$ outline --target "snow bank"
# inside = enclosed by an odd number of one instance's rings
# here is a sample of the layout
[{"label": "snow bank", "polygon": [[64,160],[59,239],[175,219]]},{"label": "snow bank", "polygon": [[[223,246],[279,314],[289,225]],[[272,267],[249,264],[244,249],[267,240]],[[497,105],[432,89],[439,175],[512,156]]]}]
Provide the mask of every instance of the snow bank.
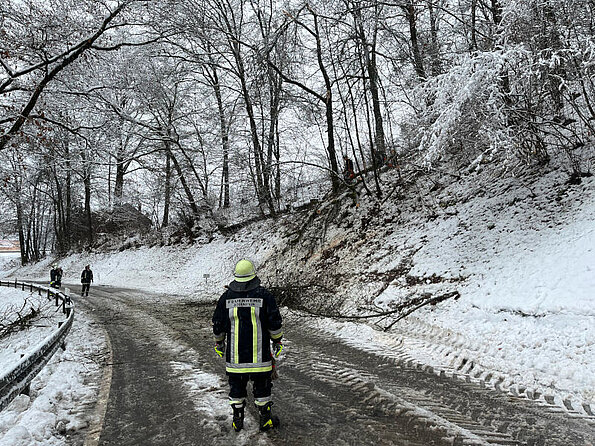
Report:
[{"label": "snow bank", "polygon": [[[595,181],[591,178],[573,189],[556,187],[552,174],[533,184],[533,190],[518,188],[503,194],[496,193],[483,199],[465,200],[464,185],[446,190],[438,200],[455,204],[448,208],[451,215],[419,225],[411,224],[393,234],[386,242],[396,254],[411,246],[418,248],[412,259],[410,275],[423,278],[441,276],[445,281],[413,287],[419,291],[441,292],[456,288],[463,296],[457,301],[445,302],[435,307],[425,307],[395,327],[395,333],[411,340],[407,347],[419,361],[454,365],[455,358],[473,361],[480,367],[528,388],[563,399],[571,398],[579,408],[582,402],[595,404],[595,254]],[[397,280],[375,299],[376,304],[386,308],[402,299],[412,288],[403,286],[403,281]],[[377,270],[387,263],[386,258],[370,267]],[[447,280],[458,276],[466,279],[452,283]]]},{"label": "snow bank", "polygon": [[[200,246],[159,247],[132,249],[116,253],[92,253],[74,254],[58,262],[64,271],[63,282],[71,284],[80,283],[80,275],[85,265],[90,264],[94,274],[94,285],[108,285],[148,290],[175,295],[194,295],[204,299],[218,297],[223,290],[222,286],[233,280],[232,273],[236,261],[242,258],[250,258],[258,265],[270,256],[275,244],[281,241],[273,235],[261,238],[256,235],[265,226],[262,224],[253,229],[241,231],[230,239],[220,236],[208,244]],[[54,260],[48,259],[33,265],[4,272],[15,277],[26,277],[30,280],[48,280],[50,266]]]},{"label": "snow bank", "polygon": [[0,287],[0,321],[3,325],[7,325],[17,320],[19,315],[24,316],[30,314],[32,310],[39,311],[39,316],[35,317],[33,324],[30,328],[16,331],[3,338],[0,338],[0,375],[9,370],[19,361],[22,356],[26,355],[56,329],[58,321],[63,320],[61,307],[55,307],[53,301],[48,300],[46,296],[39,296],[36,291],[32,293],[19,289]]},{"label": "snow bank", "polygon": [[20,264],[19,260],[21,255],[13,253],[0,253],[0,278],[4,278],[8,271],[15,270]]},{"label": "snow bank", "polygon": [[[99,377],[101,373],[100,366],[97,360],[103,352],[105,341],[104,334],[91,325],[91,321],[79,311],[66,341],[67,350],[58,349],[50,361],[32,382],[30,396],[20,395],[4,410],[0,413],[0,443],[4,446],[63,446],[71,444],[81,429],[88,427],[89,415],[85,413],[86,408],[97,399]],[[33,346],[56,327],[53,325],[25,331],[2,341],[0,345],[0,364],[2,368],[10,366],[14,360],[20,359],[20,354]],[[14,291],[0,286],[0,303],[10,299],[23,301],[23,295],[29,295],[19,290],[20,296],[14,295]],[[79,437],[77,444],[82,442]]]},{"label": "snow bank", "polygon": [[[595,317],[595,207],[591,202],[576,210],[571,221],[561,221],[553,225],[547,222],[532,229],[522,228],[512,215],[501,216],[492,230],[476,221],[475,209],[462,210],[457,217],[442,223],[433,228],[425,228],[429,240],[415,256],[415,265],[411,273],[423,276],[434,274],[450,275],[454,273],[471,276],[464,290],[467,302],[482,308],[494,311],[504,310],[521,312],[533,315],[544,315],[550,313],[570,312]],[[448,225],[460,226],[461,221],[476,227],[459,233]],[[444,234],[449,236],[445,241]]]}]

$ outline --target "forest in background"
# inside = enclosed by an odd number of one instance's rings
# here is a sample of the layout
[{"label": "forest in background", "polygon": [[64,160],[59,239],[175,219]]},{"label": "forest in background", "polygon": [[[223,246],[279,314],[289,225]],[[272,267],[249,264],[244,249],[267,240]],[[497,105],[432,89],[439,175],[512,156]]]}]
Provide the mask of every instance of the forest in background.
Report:
[{"label": "forest in background", "polygon": [[[0,233],[19,235],[22,264],[38,260],[50,251],[60,254],[100,245],[104,234],[151,232],[165,244],[175,240],[196,240],[220,226],[257,216],[275,215],[291,207],[361,184],[362,200],[382,200],[382,169],[470,172],[492,164],[513,175],[538,166],[554,164],[568,173],[571,182],[591,173],[595,124],[595,3],[582,0],[425,0],[413,1],[341,0],[319,1],[228,0],[113,1],[105,0],[4,0],[0,10]],[[353,161],[356,179],[344,177],[344,156]]]}]

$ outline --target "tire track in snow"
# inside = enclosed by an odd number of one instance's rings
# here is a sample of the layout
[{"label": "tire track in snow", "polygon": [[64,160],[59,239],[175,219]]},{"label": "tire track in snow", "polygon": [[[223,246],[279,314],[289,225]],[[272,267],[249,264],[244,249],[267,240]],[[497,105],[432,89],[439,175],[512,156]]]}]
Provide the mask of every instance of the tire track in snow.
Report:
[{"label": "tire track in snow", "polygon": [[[424,365],[412,360],[399,342],[389,345],[368,345],[365,353],[357,341],[345,341],[335,338],[330,330],[317,337],[309,334],[304,341],[315,348],[320,344],[319,338],[325,339],[327,350],[333,352],[332,359],[339,361],[337,367],[345,366],[340,359],[349,356],[348,364],[359,364],[359,368],[373,375],[373,381],[368,382],[403,398],[415,406],[426,409],[479,437],[489,443],[501,444],[570,445],[593,445],[595,441],[595,429],[592,418],[566,412],[557,406],[514,396],[486,386],[491,377],[483,375],[484,380],[474,380],[469,377]],[[319,331],[311,324],[306,324],[313,334]],[[328,350],[329,335],[332,340],[333,348]],[[473,439],[463,440],[463,444],[472,444]],[[339,356],[338,351],[344,352]]]},{"label": "tire track in snow", "polygon": [[[224,381],[224,365],[212,352],[211,316],[214,306],[187,302],[164,302],[164,306],[142,300],[142,294],[129,290],[123,295],[115,290],[104,296],[113,300],[111,309],[113,322],[120,327],[132,327],[152,339],[146,341],[147,352],[165,350],[163,361],[173,381],[180,383],[183,399],[191,407],[184,416],[204,421],[194,425],[204,436],[200,444],[254,444],[311,445],[324,443],[352,445],[483,445],[487,444],[522,445],[590,445],[595,437],[592,425],[584,420],[570,418],[567,413],[556,412],[533,401],[504,394],[471,379],[461,379],[454,373],[422,365],[412,360],[398,342],[383,349],[373,348],[364,351],[339,340],[330,333],[317,330],[299,320],[286,322],[286,358],[280,365],[280,380],[275,382],[273,411],[280,415],[282,424],[279,429],[264,435],[255,431],[257,413],[250,403],[247,408],[247,429],[239,435],[231,431],[231,411],[227,403],[227,385]],[[220,403],[213,416],[207,408],[214,401]]]}]

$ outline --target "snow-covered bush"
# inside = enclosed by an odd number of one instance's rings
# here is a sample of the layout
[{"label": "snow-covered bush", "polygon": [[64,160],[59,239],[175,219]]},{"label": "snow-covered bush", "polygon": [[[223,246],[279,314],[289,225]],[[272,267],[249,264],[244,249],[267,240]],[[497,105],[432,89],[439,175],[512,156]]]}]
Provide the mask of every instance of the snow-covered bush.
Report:
[{"label": "snow-covered bush", "polygon": [[414,91],[420,106],[412,121],[419,133],[420,147],[427,163],[432,163],[442,158],[453,159],[460,165],[469,165],[497,157],[501,160],[529,163],[546,163],[554,156],[564,160],[574,174],[582,175],[589,171],[593,159],[594,125],[593,102],[595,98],[595,80],[592,73],[595,62],[595,45],[591,42],[580,47],[554,51],[534,51],[522,45],[507,49],[464,56],[446,72],[423,83]]},{"label": "snow-covered bush", "polygon": [[445,154],[470,162],[483,152],[503,149],[510,150],[514,144],[511,133],[507,127],[507,117],[504,108],[505,100],[502,88],[502,77],[507,63],[518,56],[518,49],[507,52],[498,51],[463,56],[458,63],[445,73],[429,79],[418,87],[415,92],[419,108],[414,119],[417,123],[420,134],[420,146],[425,154],[425,160],[430,163],[436,160]]},{"label": "snow-covered bush", "polygon": [[444,66],[444,72],[421,82],[414,90],[412,104],[415,111],[412,117],[402,125],[403,134],[419,146],[427,163],[443,160],[454,161],[458,166],[473,165],[496,157],[509,163],[544,164],[554,159],[565,164],[574,176],[589,174],[595,154],[595,40],[592,35],[591,12],[586,2],[575,0],[512,0],[502,2],[501,19],[494,31],[489,49],[452,56]]}]

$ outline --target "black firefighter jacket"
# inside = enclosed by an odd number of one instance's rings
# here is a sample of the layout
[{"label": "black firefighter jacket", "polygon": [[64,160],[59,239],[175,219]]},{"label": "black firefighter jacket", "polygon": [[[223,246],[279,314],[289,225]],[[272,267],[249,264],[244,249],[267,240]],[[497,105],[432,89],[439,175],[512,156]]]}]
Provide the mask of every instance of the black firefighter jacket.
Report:
[{"label": "black firefighter jacket", "polygon": [[92,270],[86,270],[86,269],[82,271],[81,278],[81,283],[86,284],[90,284],[92,281],[93,283],[93,274]]},{"label": "black firefighter jacket", "polygon": [[272,368],[270,344],[271,339],[280,340],[283,334],[282,329],[282,318],[273,295],[260,285],[260,281],[257,277],[248,282],[243,283],[232,281],[219,300],[213,318],[213,330],[216,341],[223,341],[227,336],[226,361],[226,373],[253,373],[270,372]]}]

